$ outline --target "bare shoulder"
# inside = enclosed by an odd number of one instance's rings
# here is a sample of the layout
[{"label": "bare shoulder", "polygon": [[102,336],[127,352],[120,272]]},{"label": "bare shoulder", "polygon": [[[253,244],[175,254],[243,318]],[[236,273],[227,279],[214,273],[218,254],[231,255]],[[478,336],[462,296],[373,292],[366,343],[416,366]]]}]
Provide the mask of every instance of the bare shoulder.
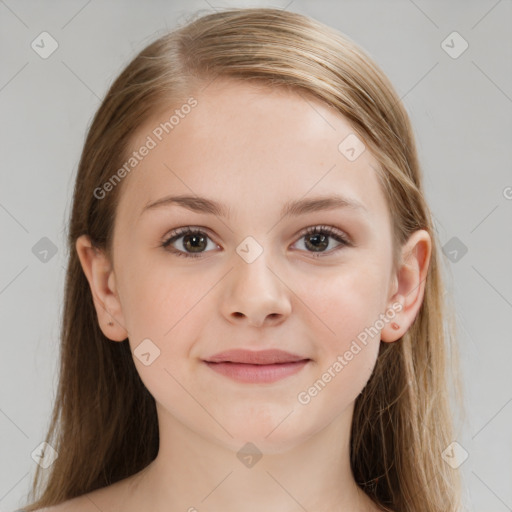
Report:
[{"label": "bare shoulder", "polygon": [[37,512],[126,512],[133,510],[141,510],[137,506],[137,502],[134,498],[134,494],[140,481],[147,471],[147,467],[138,473],[112,484],[84,494],[53,506],[42,509],[38,509]]},{"label": "bare shoulder", "polygon": [[82,496],[74,498],[52,506],[37,510],[36,512],[97,512],[98,510],[91,501],[87,500],[87,494]]},{"label": "bare shoulder", "polygon": [[123,486],[120,482],[85,494],[52,506],[37,510],[37,512],[98,512],[99,509],[103,512],[118,512],[119,500]]},{"label": "bare shoulder", "polygon": [[63,512],[67,511],[72,512],[85,512],[87,509],[84,508],[83,497],[82,496],[66,501],[56,505],[39,509],[35,512]]}]

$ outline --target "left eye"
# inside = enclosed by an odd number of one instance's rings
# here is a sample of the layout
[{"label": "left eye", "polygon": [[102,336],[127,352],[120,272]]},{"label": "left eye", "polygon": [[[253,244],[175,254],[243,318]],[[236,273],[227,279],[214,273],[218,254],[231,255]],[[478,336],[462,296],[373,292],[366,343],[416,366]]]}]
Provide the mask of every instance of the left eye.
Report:
[{"label": "left eye", "polygon": [[[178,256],[189,257],[200,257],[203,252],[207,252],[206,249],[208,245],[209,236],[203,231],[196,228],[188,227],[184,227],[176,230],[171,233],[169,238],[166,238],[161,245],[172,253]],[[344,234],[336,228],[329,226],[314,226],[307,229],[301,233],[300,239],[304,238],[307,252],[312,252],[312,257],[319,257],[324,255],[329,244],[329,239],[333,239],[340,244],[336,247],[327,252],[330,254],[338,250],[344,246],[350,246],[351,244]],[[178,249],[172,245],[182,238],[180,244],[185,250]],[[310,251],[307,249],[314,249]]]},{"label": "left eye", "polygon": [[339,243],[335,248],[329,251],[329,254],[338,250],[344,246],[349,246],[351,244],[342,232],[335,228],[330,226],[315,226],[309,229],[302,233],[300,239],[305,238],[305,246],[314,249],[313,254],[314,257],[321,257],[326,251],[321,249],[326,249],[329,245],[329,238],[334,240]]}]

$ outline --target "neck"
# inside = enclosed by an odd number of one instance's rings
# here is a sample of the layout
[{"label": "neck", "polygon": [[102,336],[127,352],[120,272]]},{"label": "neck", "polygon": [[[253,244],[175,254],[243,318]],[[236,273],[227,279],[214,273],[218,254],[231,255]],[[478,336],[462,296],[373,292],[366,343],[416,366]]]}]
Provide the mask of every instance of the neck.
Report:
[{"label": "neck", "polygon": [[215,439],[206,439],[188,428],[163,410],[159,411],[160,444],[158,457],[138,475],[136,497],[129,499],[136,508],[162,512],[172,510],[195,512],[210,510],[257,512],[276,510],[281,512],[334,511],[364,512],[378,510],[371,500],[360,489],[355,482],[350,466],[350,429],[353,406],[332,421],[327,427],[304,440],[284,449],[282,445],[269,443],[272,434],[254,442],[252,446],[261,446],[261,454],[249,449],[245,455],[239,451],[246,441],[222,443]]}]

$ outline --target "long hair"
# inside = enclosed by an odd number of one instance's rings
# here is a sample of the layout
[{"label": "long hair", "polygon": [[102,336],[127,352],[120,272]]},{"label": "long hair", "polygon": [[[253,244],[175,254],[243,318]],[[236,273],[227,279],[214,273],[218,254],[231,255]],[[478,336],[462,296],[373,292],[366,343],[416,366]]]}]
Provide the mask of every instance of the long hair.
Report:
[{"label": "long hair", "polygon": [[111,255],[114,220],[122,183],[100,200],[94,194],[127,159],[130,143],[141,124],[170,106],[182,104],[187,96],[217,77],[251,81],[313,95],[345,117],[379,163],[376,174],[384,192],[392,219],[394,270],[399,268],[400,247],[416,229],[427,229],[433,244],[422,305],[410,329],[396,343],[382,343],[373,374],[356,400],[351,433],[351,465],[356,482],[380,507],[398,512],[458,512],[461,498],[459,474],[442,459],[442,453],[454,439],[450,390],[461,396],[453,308],[446,300],[437,233],[426,201],[413,133],[407,112],[387,77],[361,48],[339,32],[303,15],[276,9],[253,8],[228,10],[196,17],[147,46],[129,63],[109,89],[88,130],[77,174],[68,234],[68,261],[62,322],[58,389],[46,441],[60,454],[48,470],[37,469],[31,491],[32,504],[26,507],[27,512],[53,505],[117,482],[144,469],[158,454],[159,438],[155,401],[138,376],[127,339],[114,344],[100,331],[90,289],[74,247],[79,235],[88,234],[95,246]]}]

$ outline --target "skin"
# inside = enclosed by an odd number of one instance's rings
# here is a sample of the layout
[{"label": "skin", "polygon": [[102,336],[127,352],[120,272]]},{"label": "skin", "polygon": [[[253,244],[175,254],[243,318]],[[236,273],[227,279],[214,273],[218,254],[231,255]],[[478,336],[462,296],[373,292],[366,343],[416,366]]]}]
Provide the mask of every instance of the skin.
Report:
[{"label": "skin", "polygon": [[[133,361],[142,380],[156,400],[160,433],[160,450],[155,461],[137,475],[64,504],[68,509],[114,511],[240,511],[372,511],[379,510],[354,482],[349,463],[349,441],[354,402],[373,372],[381,340],[390,343],[399,340],[413,322],[422,303],[432,240],[425,230],[415,232],[402,249],[405,261],[397,273],[392,272],[391,218],[376,176],[377,163],[368,150],[351,162],[338,149],[339,143],[353,131],[348,121],[320,101],[297,93],[218,79],[196,95],[198,104],[125,179],[115,222],[113,261],[92,248],[86,235],[78,239],[76,248],[93,294],[99,322],[105,335],[115,343],[128,337],[132,351],[147,337],[160,349],[160,355],[147,367],[136,356]],[[235,382],[210,370],[201,360],[229,348],[263,349],[280,348],[312,360],[301,372],[272,384],[247,384]],[[374,325],[380,314],[392,311],[392,303],[402,307],[392,320],[400,326],[396,331],[389,320],[328,384],[306,405],[299,403],[297,394],[311,387],[365,329]],[[334,191],[357,200],[367,208],[367,214],[346,208],[281,218],[279,213],[285,201],[330,194]],[[230,208],[231,218],[193,212],[176,205],[141,212],[148,203],[173,193],[212,198]],[[210,237],[199,258],[182,258],[159,245],[175,228],[197,226]],[[318,258],[302,229],[320,225],[334,226],[353,243],[346,246],[329,237],[329,245]],[[247,236],[252,236],[264,250],[252,263],[247,263],[235,250]],[[253,443],[264,456],[249,469],[235,455],[246,442]],[[175,107],[140,127],[132,146],[137,149],[160,121],[167,120]],[[187,251],[183,237],[172,244],[176,250]]]}]

